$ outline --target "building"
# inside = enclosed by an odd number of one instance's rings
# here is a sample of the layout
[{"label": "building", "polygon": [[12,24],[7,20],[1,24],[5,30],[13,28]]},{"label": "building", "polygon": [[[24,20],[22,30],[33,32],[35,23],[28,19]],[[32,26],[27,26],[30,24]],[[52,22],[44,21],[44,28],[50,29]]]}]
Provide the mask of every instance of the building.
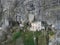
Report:
[{"label": "building", "polygon": [[39,22],[35,22],[31,23],[30,31],[40,31],[41,29],[45,29],[44,25],[43,27],[41,21],[37,21]]}]

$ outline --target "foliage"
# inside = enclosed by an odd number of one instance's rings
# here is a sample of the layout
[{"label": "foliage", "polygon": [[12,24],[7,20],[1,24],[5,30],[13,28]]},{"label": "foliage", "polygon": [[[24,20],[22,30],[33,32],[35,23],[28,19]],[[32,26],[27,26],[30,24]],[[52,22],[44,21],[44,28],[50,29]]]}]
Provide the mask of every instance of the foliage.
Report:
[{"label": "foliage", "polygon": [[13,38],[13,42],[14,41],[21,36],[21,32],[15,32],[12,37]]},{"label": "foliage", "polygon": [[41,31],[37,31],[34,33],[37,38],[39,36],[43,33]]},{"label": "foliage", "polygon": [[50,36],[51,35],[52,35],[56,34],[52,31],[49,31]]},{"label": "foliage", "polygon": [[34,45],[33,34],[32,32],[25,32],[23,37],[24,39],[24,45]]}]

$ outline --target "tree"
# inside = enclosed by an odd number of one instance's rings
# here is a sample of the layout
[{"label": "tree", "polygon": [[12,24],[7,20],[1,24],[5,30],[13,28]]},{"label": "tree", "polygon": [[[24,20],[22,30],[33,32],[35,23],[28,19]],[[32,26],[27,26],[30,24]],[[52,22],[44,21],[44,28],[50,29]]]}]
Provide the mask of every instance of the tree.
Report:
[{"label": "tree", "polygon": [[42,21],[43,26],[44,25],[46,33],[46,45],[49,45],[49,32],[48,25],[46,21]]}]

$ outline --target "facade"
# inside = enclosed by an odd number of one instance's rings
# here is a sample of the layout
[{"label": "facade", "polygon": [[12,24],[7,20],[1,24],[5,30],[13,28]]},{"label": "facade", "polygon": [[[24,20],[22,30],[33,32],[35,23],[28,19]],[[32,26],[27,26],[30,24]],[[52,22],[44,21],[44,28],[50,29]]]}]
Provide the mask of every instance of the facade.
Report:
[{"label": "facade", "polygon": [[35,22],[31,23],[30,31],[40,31],[41,29],[45,29],[44,25],[43,27],[41,21],[38,22]]},{"label": "facade", "polygon": [[29,22],[32,22],[34,19],[34,15],[33,14],[29,14]]}]

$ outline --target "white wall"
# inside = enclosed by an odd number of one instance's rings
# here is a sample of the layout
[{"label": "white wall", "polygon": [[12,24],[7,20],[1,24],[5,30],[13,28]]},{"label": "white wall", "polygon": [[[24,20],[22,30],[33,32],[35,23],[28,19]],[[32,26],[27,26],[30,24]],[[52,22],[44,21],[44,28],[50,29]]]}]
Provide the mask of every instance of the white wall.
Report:
[{"label": "white wall", "polygon": [[31,28],[30,29],[31,31],[35,31],[38,30],[38,31],[42,29],[44,29],[44,28],[41,24],[41,22],[33,22],[35,23],[31,23]]}]

